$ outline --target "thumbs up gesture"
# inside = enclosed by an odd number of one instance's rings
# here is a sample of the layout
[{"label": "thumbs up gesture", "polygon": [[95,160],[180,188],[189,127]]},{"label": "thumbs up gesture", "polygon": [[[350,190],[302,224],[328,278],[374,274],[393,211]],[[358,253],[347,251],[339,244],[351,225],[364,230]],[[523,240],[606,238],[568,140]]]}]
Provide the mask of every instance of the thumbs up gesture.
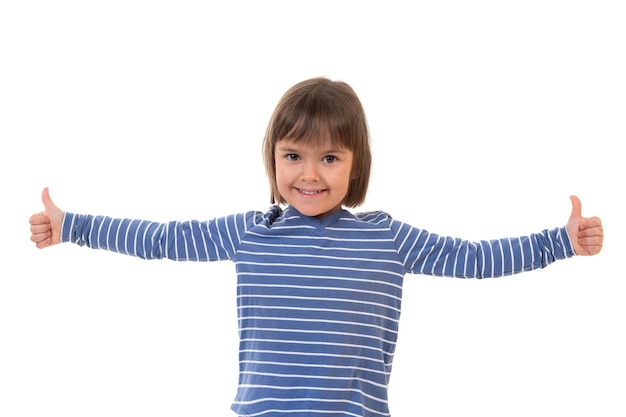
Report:
[{"label": "thumbs up gesture", "polygon": [[29,220],[31,235],[31,240],[36,244],[37,248],[44,248],[60,242],[60,237],[62,222],[64,214],[52,201],[50,197],[48,188],[45,188],[42,193],[42,200],[44,207],[44,211],[32,215]]},{"label": "thumbs up gesture", "polygon": [[597,254],[601,251],[603,243],[603,229],[601,221],[598,217],[592,217],[588,218],[582,217],[581,201],[575,196],[571,196],[572,208],[571,214],[566,226],[567,231],[573,244],[576,255],[592,256]]}]

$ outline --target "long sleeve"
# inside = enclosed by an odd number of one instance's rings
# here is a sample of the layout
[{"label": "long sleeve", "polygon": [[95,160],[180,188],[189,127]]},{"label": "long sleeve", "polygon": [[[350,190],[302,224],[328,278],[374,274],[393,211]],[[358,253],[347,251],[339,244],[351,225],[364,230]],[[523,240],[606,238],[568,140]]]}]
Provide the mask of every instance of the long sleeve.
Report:
[{"label": "long sleeve", "polygon": [[479,241],[475,242],[437,235],[400,222],[392,222],[399,254],[407,272],[422,274],[463,278],[477,278],[498,277],[546,267],[554,261],[571,257],[575,255],[572,243],[564,227],[547,230],[526,236]]},{"label": "long sleeve", "polygon": [[205,221],[194,220],[183,222],[160,223],[143,220],[136,220],[66,213],[62,225],[61,242],[69,242],[96,249],[103,249],[146,259],[158,259],[165,258],[178,261],[212,261],[233,259],[242,236],[258,217],[253,211],[248,213],[228,216]]}]

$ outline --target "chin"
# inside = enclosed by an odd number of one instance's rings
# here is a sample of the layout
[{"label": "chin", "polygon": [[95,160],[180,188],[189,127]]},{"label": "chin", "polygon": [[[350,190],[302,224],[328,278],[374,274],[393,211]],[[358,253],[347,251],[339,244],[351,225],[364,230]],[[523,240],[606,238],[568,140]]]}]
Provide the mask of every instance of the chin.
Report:
[{"label": "chin", "polygon": [[296,207],[301,214],[311,217],[316,217],[324,214],[325,212],[317,210],[312,210],[304,208],[300,208]]}]

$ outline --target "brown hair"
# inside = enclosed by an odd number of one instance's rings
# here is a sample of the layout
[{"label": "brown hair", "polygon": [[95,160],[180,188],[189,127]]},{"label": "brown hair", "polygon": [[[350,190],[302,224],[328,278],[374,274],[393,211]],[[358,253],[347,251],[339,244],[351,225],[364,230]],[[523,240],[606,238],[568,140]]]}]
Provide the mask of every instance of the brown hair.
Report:
[{"label": "brown hair", "polygon": [[371,156],[369,140],[369,132],[365,115],[361,102],[351,87],[346,83],[325,78],[313,78],[296,84],[287,91],[279,101],[270,119],[263,143],[263,154],[266,171],[270,182],[272,204],[282,204],[287,203],[278,191],[274,156],[276,143],[285,138],[313,145],[329,137],[334,145],[345,148],[353,152],[351,180],[347,193],[342,204],[348,207],[356,207],[364,202],[369,182],[371,163]]}]

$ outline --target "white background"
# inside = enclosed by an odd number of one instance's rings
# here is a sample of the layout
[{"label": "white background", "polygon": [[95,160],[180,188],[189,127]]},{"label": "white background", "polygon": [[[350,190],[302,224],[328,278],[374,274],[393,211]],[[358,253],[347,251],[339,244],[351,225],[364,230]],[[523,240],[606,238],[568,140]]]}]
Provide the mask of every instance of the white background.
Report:
[{"label": "white background", "polygon": [[41,209],[40,192],[47,185],[58,206],[67,211],[162,220],[204,219],[237,211],[268,208],[268,189],[259,151],[265,126],[281,94],[297,81],[321,75],[349,82],[361,97],[371,126],[374,163],[369,199],[361,209],[384,209],[399,219],[434,232],[472,239],[486,239],[528,233],[563,225],[570,214],[569,194],[580,195],[584,215],[601,215],[606,231],[605,248],[599,256],[558,262],[546,269],[513,277],[480,281],[407,275],[400,337],[390,389],[390,405],[393,417],[470,415],[491,416],[625,416],[624,303],[623,233],[624,150],[626,106],[626,17],[618,1],[434,1],[430,2],[366,1],[224,1],[14,1],[0,5],[1,264],[0,277],[0,416],[228,416],[237,381],[237,344],[234,271],[231,263],[199,264],[141,260],[67,244],[39,251],[29,242],[28,217]]}]

